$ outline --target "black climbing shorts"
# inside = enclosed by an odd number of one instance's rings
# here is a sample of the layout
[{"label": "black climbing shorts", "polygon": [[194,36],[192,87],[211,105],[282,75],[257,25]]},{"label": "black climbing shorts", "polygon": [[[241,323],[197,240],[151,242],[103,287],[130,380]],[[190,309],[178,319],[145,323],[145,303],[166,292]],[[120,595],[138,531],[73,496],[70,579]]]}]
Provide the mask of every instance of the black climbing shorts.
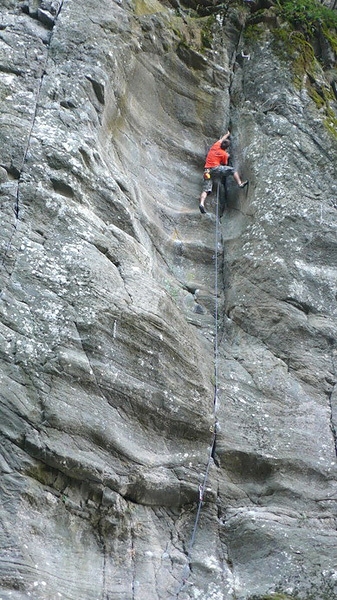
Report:
[{"label": "black climbing shorts", "polygon": [[[212,192],[213,188],[213,183],[216,181],[221,180],[225,178],[234,173],[234,168],[229,166],[221,165],[220,166],[208,169],[204,169],[203,183],[202,190],[208,194]],[[210,177],[208,179],[207,175],[209,173]]]}]

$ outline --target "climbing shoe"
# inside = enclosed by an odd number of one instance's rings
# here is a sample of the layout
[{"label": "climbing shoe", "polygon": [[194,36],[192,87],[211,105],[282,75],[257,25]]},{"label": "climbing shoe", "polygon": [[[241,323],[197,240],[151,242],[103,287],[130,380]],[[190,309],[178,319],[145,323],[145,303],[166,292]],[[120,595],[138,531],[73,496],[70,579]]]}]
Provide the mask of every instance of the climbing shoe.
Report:
[{"label": "climbing shoe", "polygon": [[206,210],[204,206],[200,204],[199,207],[200,212],[203,214],[207,213],[206,212]]},{"label": "climbing shoe", "polygon": [[243,182],[239,185],[240,188],[244,188],[248,185],[249,181],[247,180]]}]

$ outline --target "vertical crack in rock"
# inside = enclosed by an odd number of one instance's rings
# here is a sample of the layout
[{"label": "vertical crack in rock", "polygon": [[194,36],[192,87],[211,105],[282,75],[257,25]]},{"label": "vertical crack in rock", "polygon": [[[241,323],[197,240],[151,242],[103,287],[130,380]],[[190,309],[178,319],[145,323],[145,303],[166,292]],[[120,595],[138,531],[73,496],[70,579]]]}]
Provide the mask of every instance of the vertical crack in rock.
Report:
[{"label": "vertical crack in rock", "polygon": [[[234,589],[233,582],[233,565],[228,555],[227,549],[225,545],[222,540],[222,535],[221,528],[223,525],[222,513],[221,504],[221,498],[220,487],[218,482],[217,496],[216,500],[217,514],[217,543],[219,558],[221,566],[221,573],[222,583],[223,589],[228,588],[228,580],[230,580],[230,585],[229,587]],[[217,477],[219,483],[219,481],[219,473]],[[230,576],[227,575],[229,570]]]},{"label": "vertical crack in rock", "polygon": [[137,559],[136,555],[135,534],[133,528],[131,528],[130,537],[130,544],[129,553],[131,568],[131,580],[130,584],[131,590],[131,600],[136,600],[137,595],[137,566],[136,559]]},{"label": "vertical crack in rock", "polygon": [[[224,306],[224,247],[222,242],[222,238],[219,226],[220,221],[219,216],[219,193],[217,193],[216,206],[216,212],[214,232],[214,293],[213,297],[214,305],[214,312],[213,363],[214,373],[213,396],[213,423],[210,429],[212,436],[209,455],[202,482],[199,486],[199,499],[192,532],[190,538],[189,544],[186,550],[186,558],[187,562],[182,573],[180,586],[177,592],[177,599],[179,599],[180,594],[186,586],[194,584],[188,581],[193,572],[192,566],[193,548],[198,530],[200,518],[205,499],[206,488],[208,481],[210,467],[213,462],[218,467],[219,465],[216,455],[217,421],[216,414],[218,406],[218,387],[219,383],[218,376],[219,344],[219,338],[222,338],[224,332],[223,321],[220,316],[223,312],[223,307],[220,313],[219,306],[219,298],[222,299],[221,305]],[[217,257],[221,256],[220,266]],[[224,576],[222,568],[222,578]]]},{"label": "vertical crack in rock", "polygon": [[332,391],[329,395],[330,415],[331,413],[330,421],[330,425],[333,438],[334,445],[335,451],[336,457],[337,455],[337,436],[335,420],[333,407],[332,406],[332,399],[334,392],[336,388],[336,384],[335,384]]},{"label": "vertical crack in rock", "polygon": [[331,361],[333,369],[332,371],[334,379],[331,383],[332,383],[332,388],[328,396],[329,400],[330,420],[330,426],[334,444],[335,452],[337,457],[337,381],[336,356],[335,340],[330,339],[331,346]]},{"label": "vertical crack in rock", "polygon": [[[15,179],[17,179],[14,209],[13,207],[15,219],[12,232],[6,246],[2,260],[2,264],[6,270],[5,261],[13,243],[13,239],[17,231],[20,217],[20,187],[22,180],[31,142],[33,131],[35,125],[41,91],[46,72],[49,55],[50,46],[53,33],[51,32],[48,37],[48,41],[46,45],[46,54],[40,68],[41,74],[38,81],[35,96],[33,103],[33,113],[30,126],[28,132],[26,144],[24,148],[20,167],[15,174]],[[55,12],[55,15],[52,20],[52,28],[54,27],[63,5],[63,0],[57,3],[57,8]],[[20,71],[19,76],[24,75]],[[43,18],[39,20],[43,23]]]},{"label": "vertical crack in rock", "polygon": [[[215,324],[214,347],[214,413],[213,436],[211,452],[211,456],[216,466],[219,467],[219,462],[216,457],[217,426],[218,428],[217,418],[219,383],[219,378],[218,374],[219,368],[219,350],[220,346],[223,341],[224,331],[224,319],[223,317],[224,313],[225,275],[224,266],[225,262],[224,257],[225,248],[223,242],[222,234],[219,227],[219,192],[217,198],[217,205],[216,216],[217,220],[215,228],[215,286],[214,303]],[[221,249],[221,255],[220,268],[217,256],[220,254],[219,249]],[[219,298],[222,301],[219,308]]]}]

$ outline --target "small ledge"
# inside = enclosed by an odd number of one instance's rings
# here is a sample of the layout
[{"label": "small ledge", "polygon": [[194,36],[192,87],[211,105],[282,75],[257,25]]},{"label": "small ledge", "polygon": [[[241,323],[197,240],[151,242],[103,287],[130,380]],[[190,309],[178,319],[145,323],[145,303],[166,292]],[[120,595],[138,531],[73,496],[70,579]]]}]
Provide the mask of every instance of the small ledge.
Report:
[{"label": "small ledge", "polygon": [[316,314],[314,313],[318,312],[311,306],[306,303],[302,302],[299,301],[294,298],[285,298],[281,300],[286,303],[291,305],[307,315],[310,313]]}]

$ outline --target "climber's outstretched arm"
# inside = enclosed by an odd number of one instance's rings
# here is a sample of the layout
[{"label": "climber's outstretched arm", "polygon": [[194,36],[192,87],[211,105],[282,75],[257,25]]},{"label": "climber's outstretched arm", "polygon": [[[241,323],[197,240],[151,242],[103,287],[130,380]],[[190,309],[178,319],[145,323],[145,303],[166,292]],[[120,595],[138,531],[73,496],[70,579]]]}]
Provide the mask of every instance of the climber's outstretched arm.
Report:
[{"label": "climber's outstretched arm", "polygon": [[230,135],[230,131],[228,129],[227,133],[222,136],[219,141],[221,142],[219,143],[221,143],[227,139],[228,139]]}]

